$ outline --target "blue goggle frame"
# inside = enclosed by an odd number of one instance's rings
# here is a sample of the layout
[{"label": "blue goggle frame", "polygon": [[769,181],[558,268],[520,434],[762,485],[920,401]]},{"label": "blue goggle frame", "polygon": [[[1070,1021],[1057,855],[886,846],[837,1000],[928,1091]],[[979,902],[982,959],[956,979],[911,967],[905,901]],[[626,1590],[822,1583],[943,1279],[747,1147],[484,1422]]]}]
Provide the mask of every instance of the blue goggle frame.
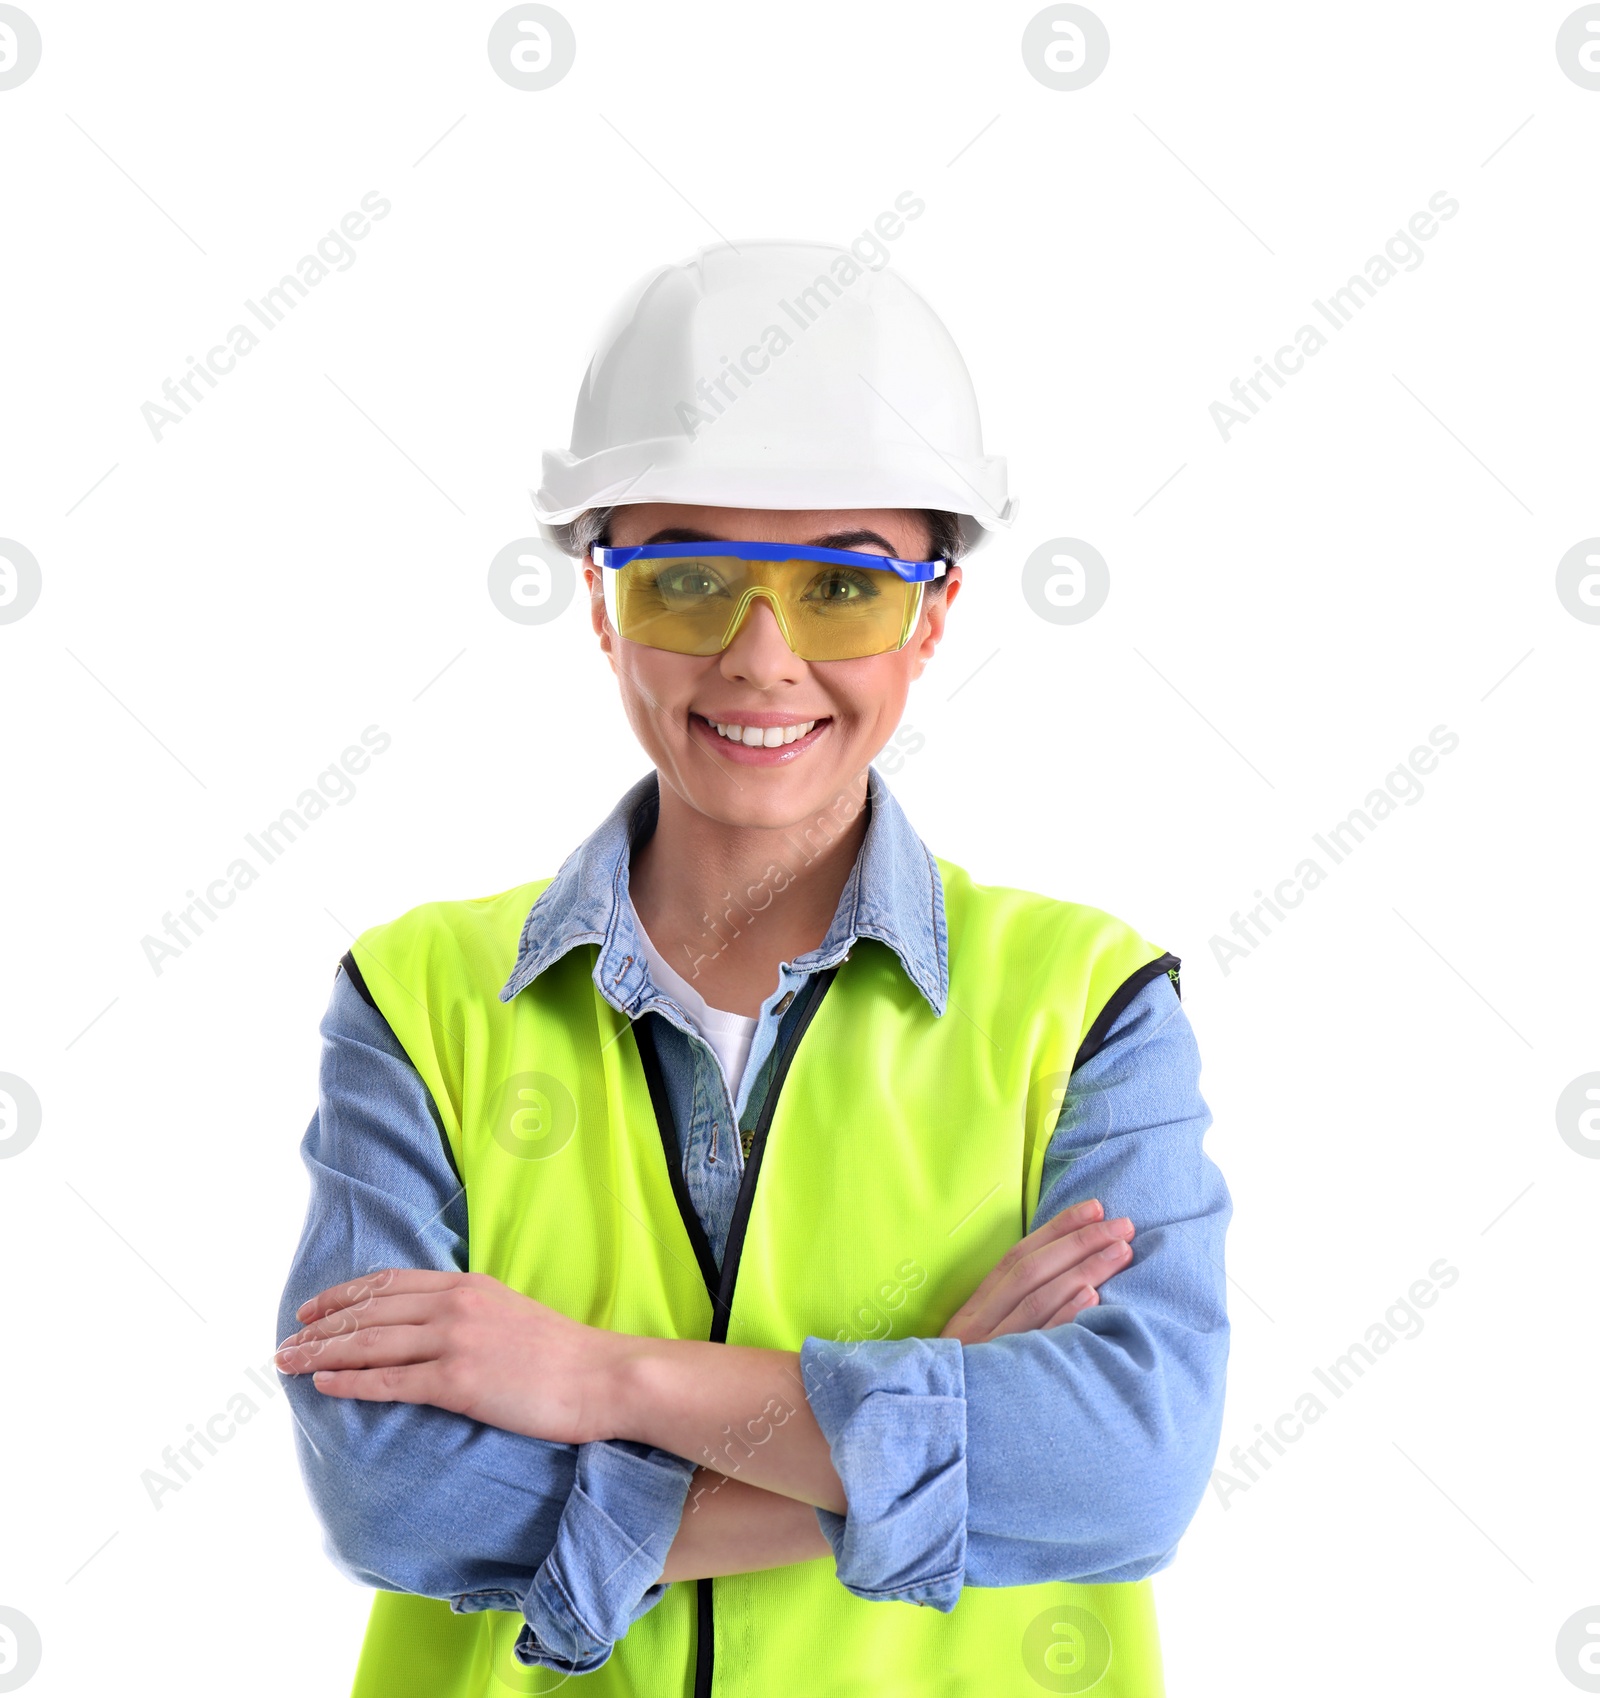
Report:
[{"label": "blue goggle frame", "polygon": [[663,543],[617,548],[595,545],[590,552],[595,565],[615,570],[640,559],[723,556],[760,561],[801,559],[888,571],[907,582],[925,582],[941,576],[949,563],[943,559],[913,561],[861,551],[782,543],[718,540],[720,541]]}]

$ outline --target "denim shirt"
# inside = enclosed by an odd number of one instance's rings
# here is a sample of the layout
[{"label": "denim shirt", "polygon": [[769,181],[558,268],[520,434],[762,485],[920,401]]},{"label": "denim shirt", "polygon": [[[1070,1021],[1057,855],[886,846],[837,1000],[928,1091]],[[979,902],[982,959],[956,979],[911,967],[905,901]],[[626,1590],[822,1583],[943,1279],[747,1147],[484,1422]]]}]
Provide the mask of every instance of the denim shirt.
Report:
[{"label": "denim shirt", "polygon": [[[1136,1581],[1167,1567],[1200,1500],[1219,1443],[1228,1339],[1222,1248],[1232,1200],[1201,1142],[1212,1117],[1198,1090],[1199,1053],[1173,984],[1163,974],[1138,989],[1072,1075],[1046,1157],[1032,1229],[1087,1196],[1135,1222],[1134,1256],[1075,1321],[967,1346],[954,1339],[804,1340],[800,1372],[848,1501],[845,1515],[815,1509],[841,1581],[855,1596],[953,1609],[963,1585]],[[566,1445],[514,1435],[430,1406],[326,1398],[307,1376],[284,1376],[302,1471],[336,1565],[359,1583],[448,1600],[455,1611],[502,1609],[523,1615],[517,1660],[581,1674],[601,1665],[626,1629],[666,1593],[658,1577],[682,1516],[694,1462],[629,1440]],[[764,1003],[737,1096],[687,1013],[651,981],[628,888],[629,853],[654,828],[658,791],[654,772],[631,788],[531,907],[500,999],[507,1001],[571,948],[597,943],[596,989],[630,1020],[649,1020],[671,1105],[687,1192],[719,1264],[745,1164],[737,1129],[759,1114],[799,992],[812,974],[840,963],[860,937],[884,942],[937,1017],[946,1017],[948,962],[942,889],[934,860],[873,768],[866,836],[823,943],[779,967],[778,983]],[[466,1269],[467,1209],[429,1092],[358,979],[340,970],[323,1023],[319,1101],[301,1148],[312,1182],[306,1221],[280,1304],[278,1338],[294,1330],[296,1306],[324,1287],[388,1266]]]}]

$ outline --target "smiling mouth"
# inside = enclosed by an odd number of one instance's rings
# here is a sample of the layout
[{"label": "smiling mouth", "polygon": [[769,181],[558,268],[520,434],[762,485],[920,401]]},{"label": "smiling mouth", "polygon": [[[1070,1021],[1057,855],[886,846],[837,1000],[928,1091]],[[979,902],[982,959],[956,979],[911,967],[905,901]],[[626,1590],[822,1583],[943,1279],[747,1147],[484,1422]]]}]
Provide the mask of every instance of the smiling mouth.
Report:
[{"label": "smiling mouth", "polygon": [[707,721],[721,738],[749,747],[778,747],[795,741],[809,733],[821,721],[813,719],[781,725],[763,726],[747,726],[735,721]]}]

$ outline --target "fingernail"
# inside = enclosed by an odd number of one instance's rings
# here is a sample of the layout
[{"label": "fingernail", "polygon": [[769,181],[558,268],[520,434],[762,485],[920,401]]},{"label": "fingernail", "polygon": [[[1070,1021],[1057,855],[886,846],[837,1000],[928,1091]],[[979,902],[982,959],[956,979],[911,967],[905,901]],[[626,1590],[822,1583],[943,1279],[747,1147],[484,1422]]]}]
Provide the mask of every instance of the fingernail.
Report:
[{"label": "fingernail", "polygon": [[299,1319],[304,1319],[313,1306],[313,1300],[308,1299],[299,1306],[296,1311],[296,1317]]}]

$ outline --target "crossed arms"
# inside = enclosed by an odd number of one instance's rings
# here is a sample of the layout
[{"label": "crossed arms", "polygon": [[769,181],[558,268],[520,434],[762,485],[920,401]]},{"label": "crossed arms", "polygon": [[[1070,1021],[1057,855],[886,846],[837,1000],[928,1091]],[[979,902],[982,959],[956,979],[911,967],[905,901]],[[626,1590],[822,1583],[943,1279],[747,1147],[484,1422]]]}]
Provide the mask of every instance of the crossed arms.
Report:
[{"label": "crossed arms", "polygon": [[[1220,1249],[1231,1207],[1221,1177],[1199,1148],[1209,1115],[1199,1097],[1192,1035],[1164,979],[1131,1003],[1096,1056],[1075,1074],[1050,1151],[1035,1224],[935,1339],[882,1339],[847,1346],[810,1338],[799,1353],[629,1336],[586,1327],[465,1267],[465,1207],[439,1147],[426,1091],[382,1022],[339,978],[326,1019],[321,1101],[304,1143],[313,1197],[279,1320],[304,1472],[339,1565],[366,1583],[521,1613],[557,1666],[589,1667],[670,1582],[836,1555],[840,1580],[863,1597],[903,1597],[949,1609],[963,1585],[1139,1578],[1166,1564],[1199,1499],[1216,1449],[1227,1338]],[[1106,1220],[1102,1196],[1139,1221],[1138,1251],[1113,1259],[1133,1233],[1129,1219]]]}]

